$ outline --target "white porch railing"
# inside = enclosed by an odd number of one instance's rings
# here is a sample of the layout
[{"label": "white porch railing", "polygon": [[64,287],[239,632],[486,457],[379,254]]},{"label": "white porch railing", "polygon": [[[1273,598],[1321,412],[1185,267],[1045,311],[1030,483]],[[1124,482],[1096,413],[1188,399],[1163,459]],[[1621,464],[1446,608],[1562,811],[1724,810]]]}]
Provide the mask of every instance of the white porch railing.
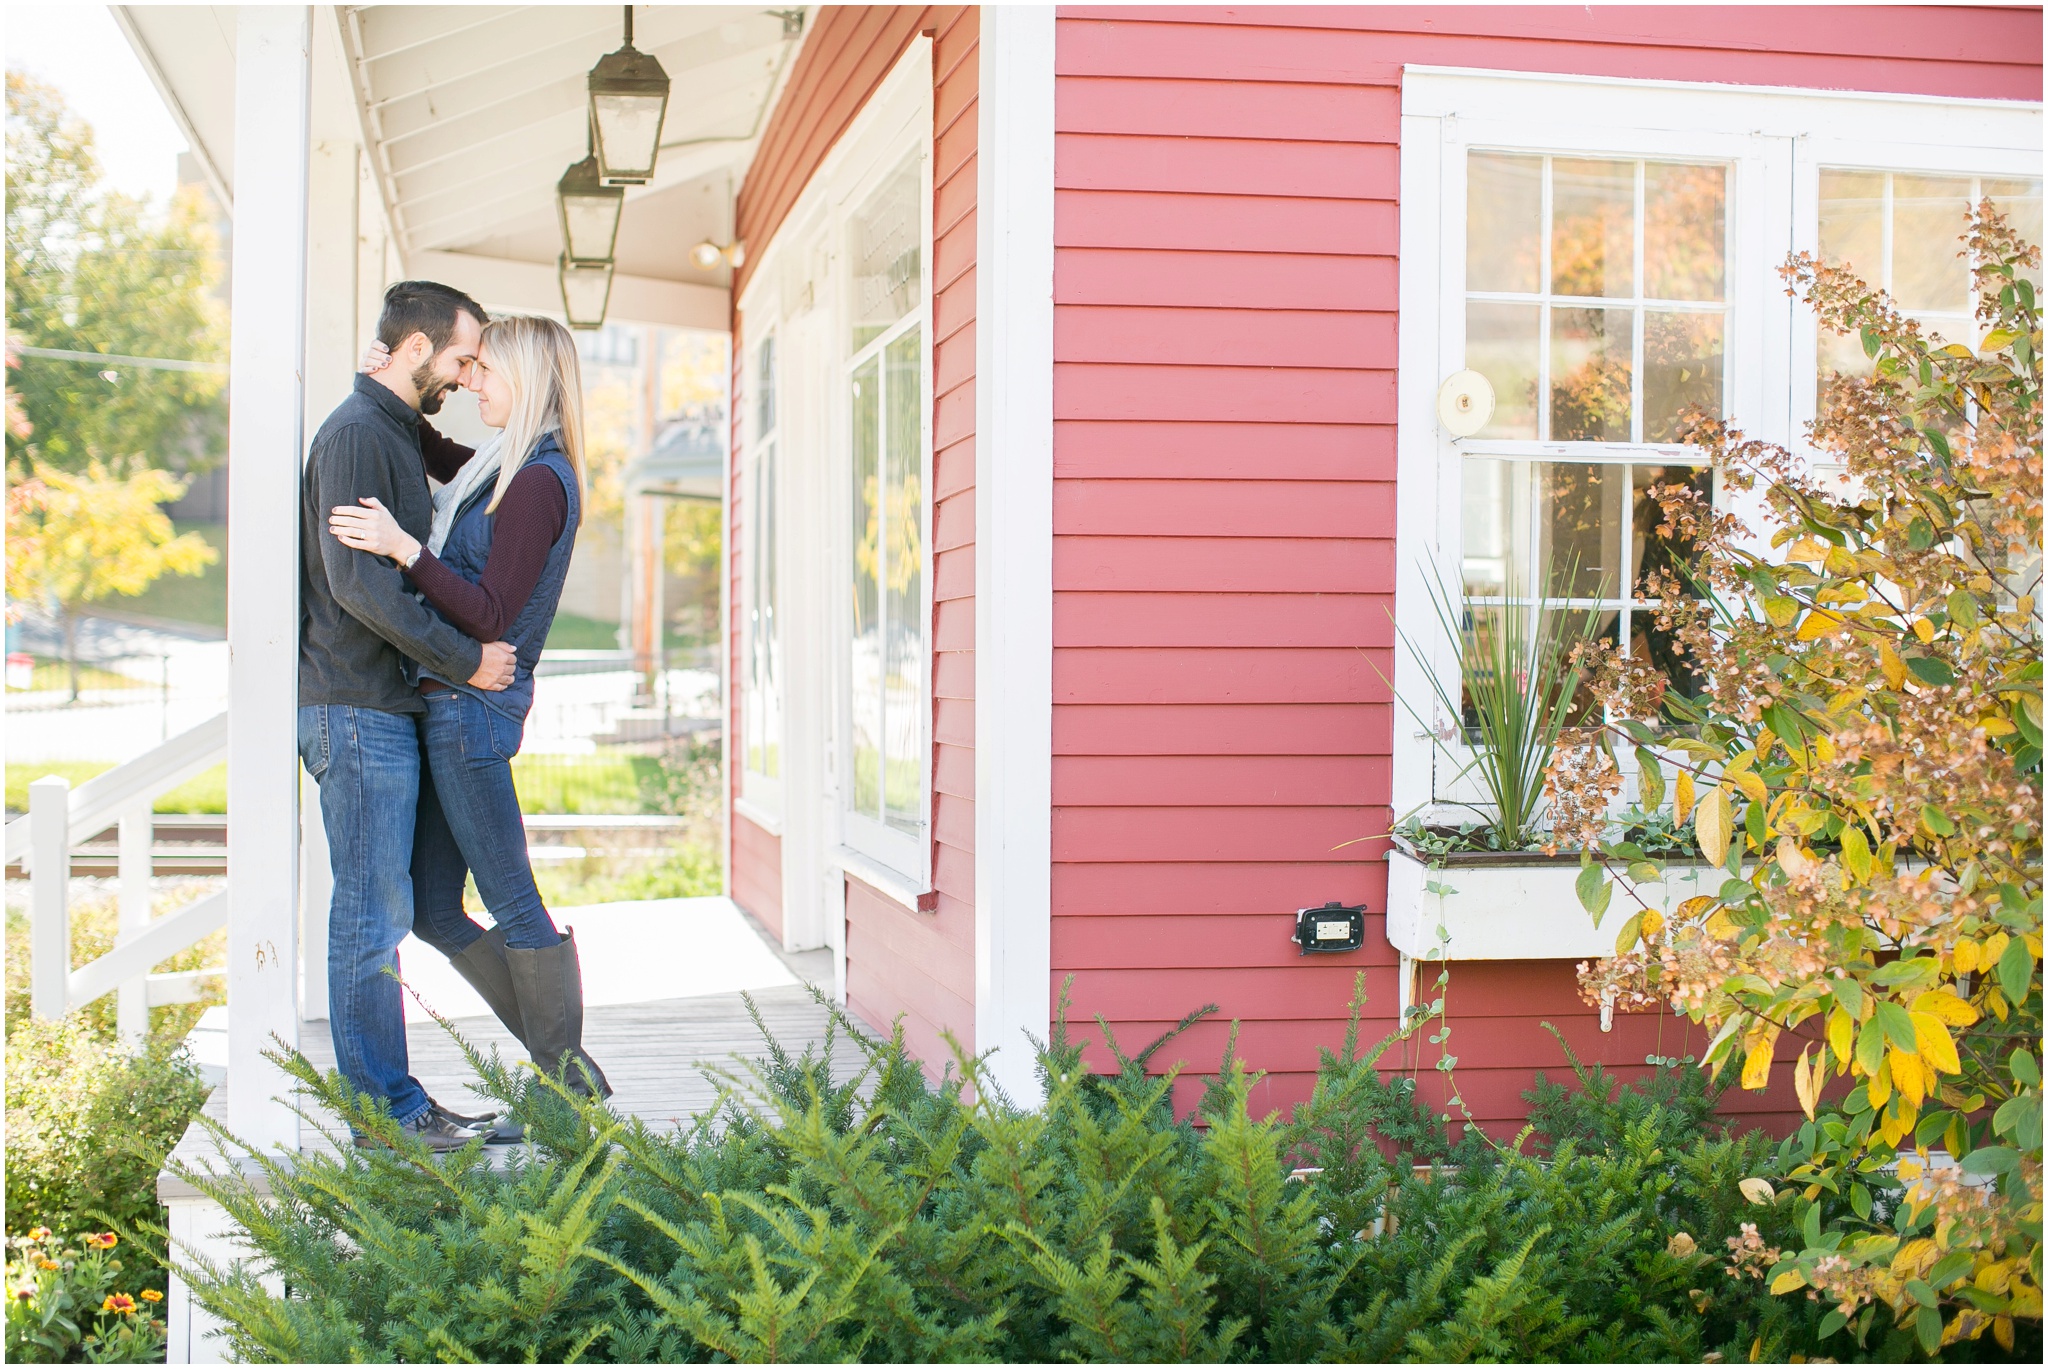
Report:
[{"label": "white porch railing", "polygon": [[[31,1007],[38,1016],[56,1018],[118,990],[117,1022],[123,1038],[137,1044],[146,1034],[150,1006],[199,1000],[199,980],[225,974],[225,967],[178,973],[150,973],[151,968],[226,925],[229,901],[222,889],[159,919],[150,918],[154,800],[226,758],[229,716],[224,713],[73,789],[61,776],[31,782],[29,813],[5,826],[6,863],[26,862],[31,882]],[[112,824],[119,824],[119,914],[116,947],[84,966],[72,971],[69,897],[71,849]]]}]

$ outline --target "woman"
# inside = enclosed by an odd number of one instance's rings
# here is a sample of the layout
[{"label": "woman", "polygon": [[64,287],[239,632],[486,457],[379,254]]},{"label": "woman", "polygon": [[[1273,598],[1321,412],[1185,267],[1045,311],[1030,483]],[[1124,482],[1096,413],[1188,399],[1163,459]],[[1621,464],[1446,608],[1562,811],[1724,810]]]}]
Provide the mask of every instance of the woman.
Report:
[{"label": "woman", "polygon": [[[330,532],[348,546],[395,559],[424,600],[475,640],[509,642],[518,656],[514,682],[499,693],[434,678],[409,661],[408,674],[427,708],[419,723],[423,758],[413,863],[416,935],[445,954],[541,1067],[579,1092],[610,1096],[604,1074],[582,1049],[583,992],[574,932],[559,932],[540,899],[528,860],[522,815],[510,768],[533,697],[533,671],[556,612],[579,524],[583,443],[580,368],[573,340],[563,325],[539,317],[507,317],[485,326],[479,357],[464,384],[476,395],[481,419],[501,435],[475,452],[420,425],[427,470],[441,481],[429,543],[422,547],[374,498],[330,511]],[[462,907],[465,876],[471,872],[496,925],[485,930]],[[367,368],[383,364],[374,348]]]}]

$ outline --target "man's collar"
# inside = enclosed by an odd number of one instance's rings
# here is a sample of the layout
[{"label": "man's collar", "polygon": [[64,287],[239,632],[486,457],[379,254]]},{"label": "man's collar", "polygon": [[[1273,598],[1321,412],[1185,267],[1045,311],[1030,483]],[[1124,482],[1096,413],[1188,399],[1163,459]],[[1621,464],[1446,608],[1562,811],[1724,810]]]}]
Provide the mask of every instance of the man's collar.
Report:
[{"label": "man's collar", "polygon": [[421,417],[420,413],[388,388],[368,375],[359,374],[354,377],[355,392],[371,398],[391,417],[410,426],[416,427]]}]

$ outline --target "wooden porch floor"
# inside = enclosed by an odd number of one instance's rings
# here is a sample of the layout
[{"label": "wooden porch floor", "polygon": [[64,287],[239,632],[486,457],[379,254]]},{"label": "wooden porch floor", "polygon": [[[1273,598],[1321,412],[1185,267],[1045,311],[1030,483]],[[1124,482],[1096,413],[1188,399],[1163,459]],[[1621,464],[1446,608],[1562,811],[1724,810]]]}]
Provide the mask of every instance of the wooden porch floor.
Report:
[{"label": "wooden porch floor", "polygon": [[[615,1091],[611,1106],[664,1129],[683,1125],[716,1101],[717,1088],[701,1068],[765,1055],[765,1043],[745,1004],[750,996],[775,1040],[794,1054],[824,1042],[828,1013],[809,993],[812,982],[830,993],[830,951],[786,953],[728,899],[708,897],[560,909],[556,920],[575,929],[586,983],[585,1047],[604,1069]],[[399,955],[409,984],[471,1043],[517,1062],[523,1050],[439,955],[409,940]],[[455,1111],[481,1110],[486,1105],[469,1087],[474,1077],[454,1040],[416,1004],[409,1001],[407,1032],[411,1070],[431,1095]],[[300,1049],[322,1071],[335,1065],[329,1022],[314,1019],[301,1026]],[[194,1051],[204,1063],[224,1054],[225,1024],[217,1008],[193,1035]],[[173,1161],[202,1161],[215,1155],[211,1140],[195,1125],[173,1153]],[[204,1111],[224,1123],[230,1079],[212,1091]],[[841,1043],[834,1070],[843,1078],[857,1068],[857,1054]],[[302,1125],[301,1150],[330,1148],[322,1132]],[[187,1187],[166,1173],[159,1179],[159,1195],[169,1199]]]}]

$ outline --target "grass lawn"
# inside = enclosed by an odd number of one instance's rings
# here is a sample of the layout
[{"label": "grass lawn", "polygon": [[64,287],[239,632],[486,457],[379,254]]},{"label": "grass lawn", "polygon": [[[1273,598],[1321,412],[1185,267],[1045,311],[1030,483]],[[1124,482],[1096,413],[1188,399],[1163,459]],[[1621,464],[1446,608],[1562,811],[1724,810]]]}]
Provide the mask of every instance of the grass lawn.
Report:
[{"label": "grass lawn", "polygon": [[[42,761],[36,762],[8,763],[5,768],[5,805],[11,812],[26,812],[28,804],[28,786],[33,781],[52,774],[66,778],[74,787],[112,768],[112,762],[86,761]],[[159,797],[154,806],[154,812],[170,814],[225,814],[226,769],[224,762]]]},{"label": "grass lawn", "polygon": [[[137,596],[113,598],[105,603],[106,608],[159,619],[204,625],[224,631],[226,627],[226,563],[227,529],[225,524],[179,521],[174,523],[177,533],[197,533],[213,546],[219,558],[196,576],[163,575]],[[297,573],[293,566],[287,573]]]},{"label": "grass lawn", "polygon": [[585,650],[614,650],[618,648],[618,623],[604,621],[564,612],[558,612],[552,623],[546,644],[550,649]]},{"label": "grass lawn", "polygon": [[[80,690],[136,689],[153,688],[150,682],[114,672],[89,664],[80,664],[78,672]],[[69,668],[60,658],[36,657],[30,689],[34,691],[53,691],[68,690],[70,686]],[[9,686],[9,692],[23,692]]]},{"label": "grass lawn", "polygon": [[[524,811],[531,813],[594,815],[629,815],[650,811],[647,795],[660,792],[663,765],[659,756],[600,754],[591,756],[523,755],[513,759],[514,782]],[[45,761],[6,764],[5,802],[9,811],[26,812],[29,782],[50,774],[62,775],[75,786],[111,768],[111,762]],[[157,813],[225,814],[225,765],[220,765],[162,796],[154,806]]]}]

